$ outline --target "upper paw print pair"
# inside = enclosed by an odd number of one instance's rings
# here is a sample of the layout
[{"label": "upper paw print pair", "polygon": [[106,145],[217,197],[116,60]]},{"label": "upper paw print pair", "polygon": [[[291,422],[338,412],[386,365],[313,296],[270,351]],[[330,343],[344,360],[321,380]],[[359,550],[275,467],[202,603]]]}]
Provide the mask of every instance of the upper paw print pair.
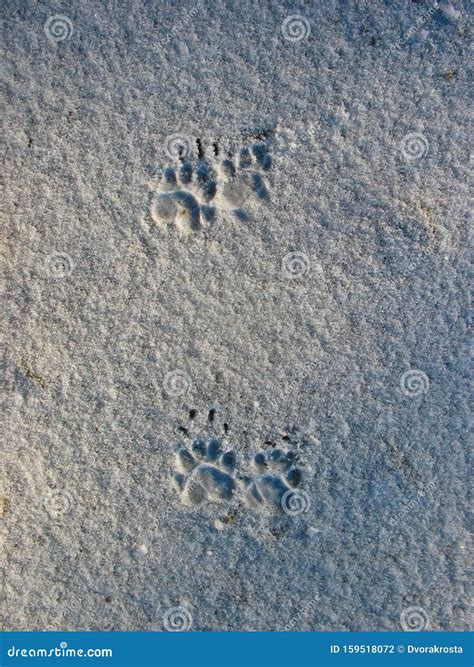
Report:
[{"label": "upper paw print pair", "polygon": [[271,158],[266,143],[257,143],[249,147],[243,147],[235,160],[231,155],[218,163],[217,157],[200,157],[196,160],[188,159],[182,162],[177,170],[171,167],[166,167],[163,172],[159,188],[153,199],[150,212],[155,223],[159,225],[174,224],[181,233],[201,230],[215,218],[216,206],[231,211],[236,218],[243,220],[249,218],[245,207],[268,198],[268,188],[263,173],[271,169]]}]

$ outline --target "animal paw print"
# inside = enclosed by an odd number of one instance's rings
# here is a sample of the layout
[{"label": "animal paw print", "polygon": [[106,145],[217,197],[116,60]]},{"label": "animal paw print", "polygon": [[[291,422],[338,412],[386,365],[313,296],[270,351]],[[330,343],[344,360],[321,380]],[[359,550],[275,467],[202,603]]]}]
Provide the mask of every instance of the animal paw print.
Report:
[{"label": "animal paw print", "polygon": [[177,174],[174,168],[168,166],[164,169],[158,192],[153,199],[150,212],[154,222],[160,225],[174,223],[181,232],[185,234],[203,229],[203,222],[211,222],[215,214],[215,209],[210,204],[216,193],[216,184],[209,166],[206,162],[201,160],[194,169],[192,162],[187,160],[182,163]]},{"label": "animal paw print", "polygon": [[174,475],[174,483],[181,496],[182,502],[187,505],[195,506],[207,500],[219,502],[231,499],[237,486],[233,475],[236,465],[236,458],[233,451],[222,453],[220,440],[214,437],[196,439],[192,445],[192,452],[181,446],[176,453],[176,463],[179,473]]},{"label": "animal paw print", "polygon": [[247,202],[251,203],[268,199],[269,195],[265,180],[261,172],[270,170],[272,162],[267,143],[262,142],[253,144],[250,149],[247,145],[241,149],[236,164],[232,158],[224,159],[220,166],[221,186],[219,190],[219,199],[225,208],[231,209],[233,214],[238,218],[244,220],[248,217],[246,211],[242,208]]},{"label": "animal paw print", "polygon": [[243,206],[268,199],[269,195],[267,185],[262,173],[270,170],[272,162],[268,146],[264,141],[255,142],[251,147],[245,146],[240,150],[237,160],[230,155],[220,162],[220,150],[217,142],[212,143],[212,151],[205,152],[201,140],[197,140],[197,159],[195,163],[190,159],[183,160],[177,171],[171,166],[165,167],[157,192],[152,201],[150,211],[152,218],[157,225],[175,224],[179,231],[185,234],[203,229],[205,224],[213,221],[216,211],[214,203],[231,212],[240,220],[247,220],[248,216]]},{"label": "animal paw print", "polygon": [[279,449],[275,449],[265,454],[260,452],[255,455],[253,463],[258,475],[252,479],[247,480],[246,495],[248,501],[255,506],[266,507],[274,511],[284,509],[284,502],[294,488],[300,485],[302,477],[302,470],[296,466],[296,453],[292,451],[284,452]]}]

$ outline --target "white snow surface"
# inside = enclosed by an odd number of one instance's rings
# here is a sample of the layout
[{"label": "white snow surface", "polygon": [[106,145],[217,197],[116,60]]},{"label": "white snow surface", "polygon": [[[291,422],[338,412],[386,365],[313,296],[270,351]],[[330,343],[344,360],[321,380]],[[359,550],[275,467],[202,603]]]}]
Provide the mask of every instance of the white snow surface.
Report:
[{"label": "white snow surface", "polygon": [[[59,1],[7,0],[2,3],[4,156],[2,397],[4,428],[2,478],[3,630],[169,630],[170,614],[190,630],[400,630],[406,609],[418,608],[428,630],[465,630],[471,627],[467,570],[471,546],[468,507],[469,342],[468,333],[470,122],[469,54],[472,37],[471,2],[450,3],[368,0],[199,0]],[[206,163],[216,184],[214,218],[187,232],[171,219],[162,223],[153,211],[164,168],[181,166],[169,137],[178,134],[194,170]],[[267,195],[259,198],[244,179],[240,217],[226,203],[222,161],[258,144],[271,156],[271,168],[260,171]],[[292,451],[303,477],[298,492],[305,511],[287,512],[277,505],[287,482],[256,478],[251,458],[277,450]],[[210,460],[195,472],[177,470],[176,449],[214,435],[236,457],[230,483]],[[59,14],[66,34],[60,41],[44,24]],[[210,492],[207,499],[195,494],[188,473]],[[174,473],[185,475],[185,492],[172,481]]]}]

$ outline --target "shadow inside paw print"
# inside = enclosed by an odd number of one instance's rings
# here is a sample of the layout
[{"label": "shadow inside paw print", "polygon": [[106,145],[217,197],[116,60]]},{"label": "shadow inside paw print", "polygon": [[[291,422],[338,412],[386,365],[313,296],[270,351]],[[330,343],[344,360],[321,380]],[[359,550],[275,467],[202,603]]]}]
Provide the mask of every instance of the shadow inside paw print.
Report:
[{"label": "shadow inside paw print", "polygon": [[222,186],[219,192],[221,201],[224,207],[231,209],[233,214],[239,219],[245,220],[249,217],[243,207],[248,203],[269,199],[269,194],[266,182],[261,172],[270,170],[272,162],[267,143],[254,143],[250,148],[246,146],[241,148],[238,158],[236,162],[231,158],[224,159],[220,168]]},{"label": "shadow inside paw print", "polygon": [[296,453],[292,451],[284,452],[279,449],[275,449],[265,454],[261,452],[256,454],[253,461],[258,476],[247,480],[246,493],[247,500],[254,506],[266,507],[274,511],[282,509],[282,501],[286,493],[300,485],[302,477],[302,470],[296,466]]},{"label": "shadow inside paw print", "polygon": [[165,168],[159,187],[159,191],[155,196],[151,205],[151,215],[154,221],[158,224],[174,223],[182,233],[201,230],[204,221],[210,222],[214,218],[215,210],[210,204],[216,193],[216,184],[212,177],[209,167],[205,162],[200,162],[195,170],[190,161],[185,161],[181,165],[177,175],[174,168],[170,167]]},{"label": "shadow inside paw print", "polygon": [[179,472],[173,476],[174,483],[181,496],[182,502],[187,505],[195,506],[205,501],[215,501],[219,502],[231,499],[236,488],[234,473],[236,465],[236,458],[233,450],[222,454],[220,439],[213,437],[196,439],[192,445],[192,452],[183,447],[179,448],[176,454],[176,466]]},{"label": "shadow inside paw print", "polygon": [[247,211],[242,207],[269,199],[269,191],[263,174],[271,169],[272,161],[267,144],[262,141],[241,148],[236,160],[231,154],[221,161],[221,152],[218,142],[214,142],[205,149],[201,140],[197,140],[197,158],[182,160],[178,169],[168,166],[164,169],[160,183],[151,203],[150,212],[153,221],[158,225],[175,225],[179,232],[185,234],[203,229],[205,225],[212,222],[216,213],[215,203],[225,210],[230,210],[237,219],[244,220],[248,219]]}]

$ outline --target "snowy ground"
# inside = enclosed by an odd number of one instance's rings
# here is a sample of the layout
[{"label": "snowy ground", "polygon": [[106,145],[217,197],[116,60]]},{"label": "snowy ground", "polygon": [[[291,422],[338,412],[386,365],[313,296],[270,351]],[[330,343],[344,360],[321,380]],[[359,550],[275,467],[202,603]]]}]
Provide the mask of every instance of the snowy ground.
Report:
[{"label": "snowy ground", "polygon": [[[472,32],[469,2],[238,0],[77,2],[6,0],[3,4],[6,221],[4,296],[7,320],[1,351],[5,425],[3,628],[27,630],[331,630],[468,629],[468,365],[469,125],[469,56]],[[217,469],[212,451],[197,468],[195,438],[215,436],[230,454]],[[279,449],[295,458],[252,466],[254,453],[277,459]],[[181,183],[163,169],[189,163],[198,182],[184,170]]]}]

